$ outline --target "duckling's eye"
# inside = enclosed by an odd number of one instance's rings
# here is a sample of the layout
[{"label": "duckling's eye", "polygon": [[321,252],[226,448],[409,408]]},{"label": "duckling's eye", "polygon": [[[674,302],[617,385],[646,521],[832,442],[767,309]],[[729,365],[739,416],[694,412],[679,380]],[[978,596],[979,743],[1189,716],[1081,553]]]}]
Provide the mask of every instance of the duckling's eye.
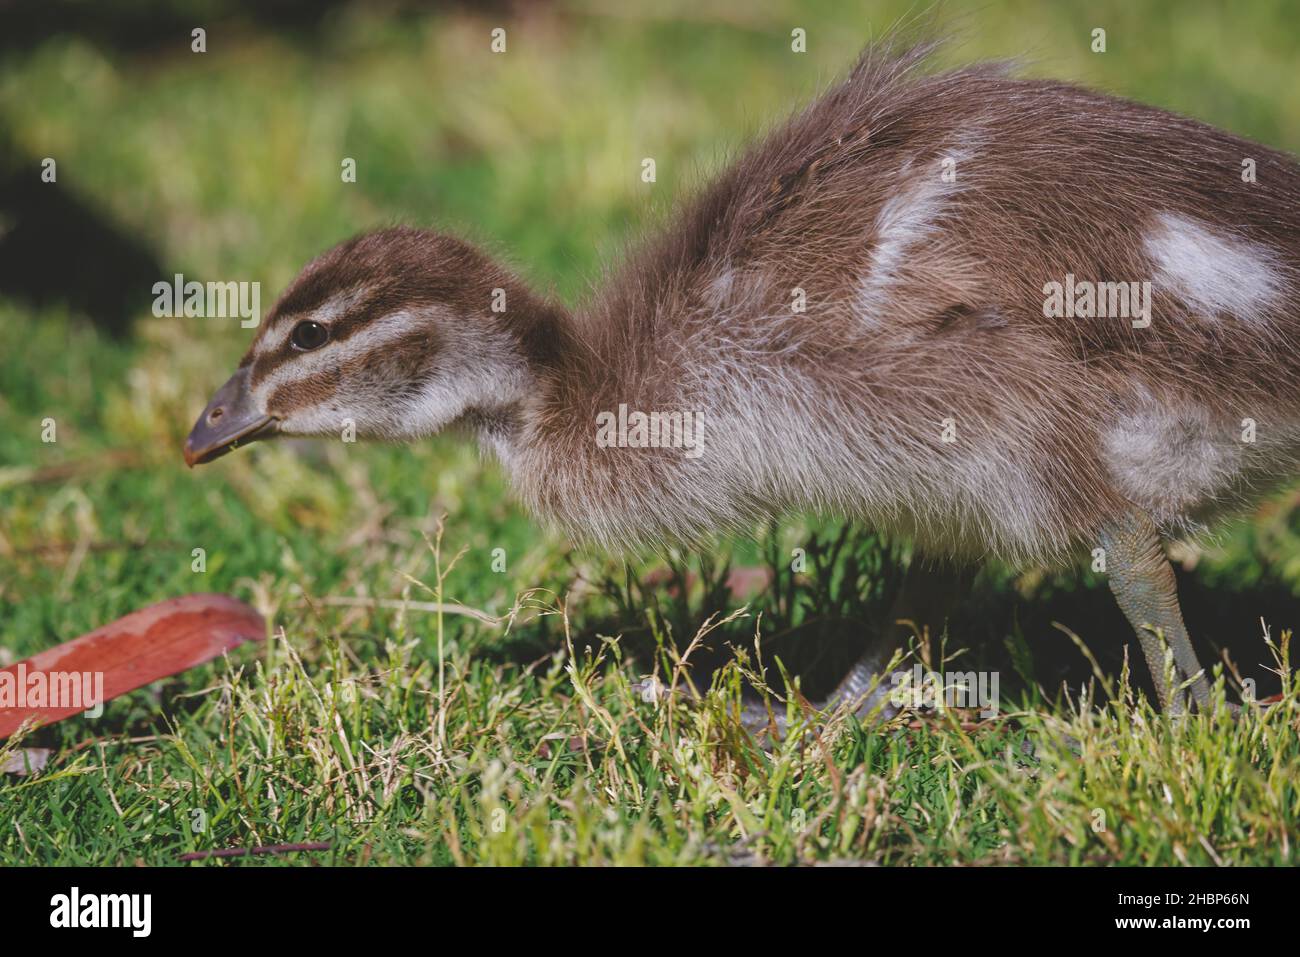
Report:
[{"label": "duckling's eye", "polygon": [[296,325],[291,334],[291,342],[294,348],[303,351],[313,350],[325,344],[328,339],[328,329],[324,326],[313,321],[303,321]]}]

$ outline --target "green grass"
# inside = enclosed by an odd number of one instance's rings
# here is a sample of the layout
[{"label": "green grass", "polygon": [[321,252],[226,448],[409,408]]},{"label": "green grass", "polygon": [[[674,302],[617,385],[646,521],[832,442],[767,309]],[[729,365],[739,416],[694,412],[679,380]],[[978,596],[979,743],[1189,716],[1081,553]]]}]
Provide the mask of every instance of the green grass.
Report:
[{"label": "green grass", "polygon": [[[256,446],[195,473],[184,469],[178,449],[197,411],[234,364],[249,335],[233,321],[152,319],[145,295],[133,339],[105,340],[81,317],[0,300],[0,664],[21,658],[168,596],[223,591],[255,603],[274,625],[268,642],[110,703],[100,720],[69,719],[7,746],[53,748],[49,766],[34,776],[0,775],[0,863],[169,863],[190,849],[327,840],[332,863],[1048,863],[1293,864],[1300,800],[1296,689],[1262,719],[1197,718],[1173,725],[1152,713],[1121,672],[1123,630],[1089,609],[1110,600],[1092,577],[986,572],[974,610],[920,654],[1005,668],[1003,717],[971,728],[952,715],[866,726],[838,715],[768,753],[743,734],[734,709],[755,633],[762,634],[768,685],[785,696],[778,661],[824,685],[853,653],[843,638],[874,627],[896,584],[900,556],[869,536],[796,521],[706,554],[670,556],[680,588],[664,587],[658,558],[623,564],[547,536],[510,500],[500,474],[452,436],[409,449],[313,444]],[[528,277],[576,301],[625,242],[764,123],[799,103],[844,68],[864,39],[910,9],[893,2],[868,22],[853,4],[685,4],[638,18],[598,3],[548,8],[508,26],[510,53],[494,58],[485,41],[496,21],[453,12],[388,23],[347,7],[309,40],[216,31],[207,53],[117,57],[64,37],[0,62],[0,119],[27,156],[57,156],[61,181],[155,244],[171,269],[198,278],[261,280],[265,304],[307,258],[349,234],[396,219],[463,230],[509,255]],[[966,41],[948,59],[1031,53],[1030,71],[1076,79],[1182,111],[1293,151],[1300,150],[1300,93],[1289,80],[1299,45],[1284,5],[1117,4],[1096,14],[1016,1],[965,14]],[[1192,633],[1228,629],[1242,675],[1279,684],[1257,620],[1266,616],[1280,656],[1300,585],[1300,516],[1286,496],[1182,560]],[[508,628],[465,616],[331,604],[342,597],[459,602],[497,617],[521,609]],[[744,603],[720,584],[727,567],[771,566],[778,585]],[[696,681],[706,696],[644,701],[638,683],[647,675]],[[1088,697],[1078,700],[1092,667],[1053,621],[1077,631],[1103,662]],[[659,181],[650,191],[637,178],[643,155],[657,158]],[[792,576],[785,555],[807,547],[811,572]],[[789,54],[791,27],[809,29],[810,53]],[[1109,53],[1088,53],[1089,30],[1107,27]],[[358,159],[359,182],[339,183],[342,157]],[[56,419],[58,442],[40,442],[44,418]],[[193,549],[206,551],[206,572],[192,572]]]}]

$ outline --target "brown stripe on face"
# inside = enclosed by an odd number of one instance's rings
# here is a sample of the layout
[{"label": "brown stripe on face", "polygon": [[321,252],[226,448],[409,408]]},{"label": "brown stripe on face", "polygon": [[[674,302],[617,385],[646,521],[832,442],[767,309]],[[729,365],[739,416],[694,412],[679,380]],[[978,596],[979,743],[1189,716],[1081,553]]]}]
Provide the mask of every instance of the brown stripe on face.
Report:
[{"label": "brown stripe on face", "polygon": [[377,293],[369,295],[351,308],[330,325],[330,341],[345,341],[372,322],[386,316],[407,310],[415,311],[428,308],[435,305],[437,301],[422,296]]},{"label": "brown stripe on face", "polygon": [[252,370],[250,380],[250,384],[254,387],[258,386],[270,373],[295,357],[296,352],[287,341],[282,348],[273,353],[261,356],[252,360]]},{"label": "brown stripe on face", "polygon": [[305,407],[322,404],[330,400],[337,392],[342,379],[342,371],[337,367],[314,374],[298,381],[286,383],[276,388],[268,400],[268,413],[275,416],[283,417]]},{"label": "brown stripe on face", "polygon": [[406,333],[386,344],[381,356],[373,358],[366,356],[352,362],[361,367],[358,371],[378,379],[391,394],[410,394],[422,387],[438,355],[439,347],[436,333],[433,327],[427,326]]},{"label": "brown stripe on face", "polygon": [[433,328],[427,325],[413,330],[387,342],[373,351],[356,356],[342,363],[299,380],[278,386],[268,399],[268,412],[273,415],[284,416],[308,406],[323,404],[350,389],[364,389],[367,397],[383,395],[394,401],[412,397],[421,391],[437,356],[437,337]]},{"label": "brown stripe on face", "polygon": [[[357,295],[360,287],[329,288],[314,280],[313,268],[310,264],[293,286],[288,289],[270,311],[240,363],[240,367],[254,365],[259,361],[258,352],[260,345],[267,339],[281,334],[300,322],[311,318],[329,303]],[[270,356],[279,357],[282,352],[287,356],[294,354],[286,339],[280,350]],[[265,368],[260,376],[255,371],[252,377],[254,384],[274,366]],[[286,358],[278,358],[277,364],[284,362]]]},{"label": "brown stripe on face", "polygon": [[[327,324],[329,329],[329,343],[346,341],[376,320],[401,311],[426,308],[434,304],[431,300],[419,297],[405,297],[390,295],[372,295],[350,308],[345,314]],[[274,352],[254,358],[255,344],[246,357],[243,364],[252,363],[251,383],[255,386],[277,369],[299,354],[287,339],[282,347]],[[293,324],[309,319],[308,314],[294,317]]]}]

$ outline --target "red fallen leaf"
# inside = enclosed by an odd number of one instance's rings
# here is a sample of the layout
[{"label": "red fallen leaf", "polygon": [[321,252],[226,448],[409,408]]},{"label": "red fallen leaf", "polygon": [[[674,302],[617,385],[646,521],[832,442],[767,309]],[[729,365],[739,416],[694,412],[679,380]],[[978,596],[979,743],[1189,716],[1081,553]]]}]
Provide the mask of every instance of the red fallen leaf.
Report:
[{"label": "red fallen leaf", "polygon": [[[206,662],[249,640],[262,640],[267,632],[264,620],[251,606],[224,595],[194,594],[170,599],[132,613],[92,632],[39,653],[30,658],[0,670],[0,674],[12,674],[11,684],[16,688],[20,673],[29,678],[34,673],[103,673],[102,701],[107,701],[151,683]],[[86,710],[74,703],[64,707],[0,707],[0,740],[14,734],[27,718],[35,717],[35,726],[51,723]]]}]

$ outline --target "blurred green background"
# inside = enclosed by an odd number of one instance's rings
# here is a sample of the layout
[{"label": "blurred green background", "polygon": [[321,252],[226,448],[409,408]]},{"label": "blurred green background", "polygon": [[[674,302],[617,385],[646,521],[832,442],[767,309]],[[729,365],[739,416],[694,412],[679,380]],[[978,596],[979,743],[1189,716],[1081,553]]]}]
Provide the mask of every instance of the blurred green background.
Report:
[{"label": "blurred green background", "polygon": [[[139,243],[162,270],[126,285],[127,332],[109,336],[106,310],[52,293],[0,297],[0,642],[7,656],[26,654],[164,597],[197,590],[229,591],[286,614],[302,594],[398,595],[428,565],[420,537],[446,512],[449,541],[470,551],[450,585],[457,598],[497,612],[531,586],[567,590],[586,577],[622,576],[623,568],[544,536],[509,500],[498,472],[462,443],[446,438],[413,448],[263,445],[192,474],[180,462],[180,443],[210,391],[224,379],[250,336],[234,319],[154,319],[149,286],[180,271],[187,279],[260,280],[264,311],[305,260],[351,234],[396,221],[452,229],[488,245],[542,287],[576,303],[598,279],[601,266],[742,144],[840,75],[864,44],[901,20],[957,35],[941,61],[1023,57],[1025,72],[1069,79],[1170,108],[1295,152],[1300,146],[1296,4],[994,2],[926,8],[906,3],[687,2],[542,2],[505,5],[370,3],[231,5],[217,3],[9,5],[0,62],[0,123],[6,177],[37,191],[40,159],[56,159],[59,189],[114,229],[112,242],[79,246],[75,228],[45,257],[67,292],[123,242]],[[1205,547],[1179,552],[1193,632],[1214,645],[1258,644],[1260,615],[1284,627],[1300,575],[1295,499],[1284,497]],[[967,639],[1000,647],[1019,628],[1034,642],[1059,618],[1097,641],[1108,665],[1118,665],[1123,622],[1087,581],[1029,574],[995,576]],[[638,177],[642,156],[656,157],[659,182],[648,188]],[[494,547],[510,555],[506,574],[487,572]],[[490,52],[492,28],[507,29],[507,53]],[[792,28],[807,30],[808,53],[791,53]],[[191,27],[205,28],[207,53],[191,52]],[[1091,31],[1107,30],[1107,52],[1091,53]],[[44,418],[57,420],[57,443],[40,441]],[[357,182],[340,181],[343,158],[356,159]],[[206,574],[191,571],[193,548],[206,549]],[[754,562],[758,550],[742,543],[739,561]]]}]

